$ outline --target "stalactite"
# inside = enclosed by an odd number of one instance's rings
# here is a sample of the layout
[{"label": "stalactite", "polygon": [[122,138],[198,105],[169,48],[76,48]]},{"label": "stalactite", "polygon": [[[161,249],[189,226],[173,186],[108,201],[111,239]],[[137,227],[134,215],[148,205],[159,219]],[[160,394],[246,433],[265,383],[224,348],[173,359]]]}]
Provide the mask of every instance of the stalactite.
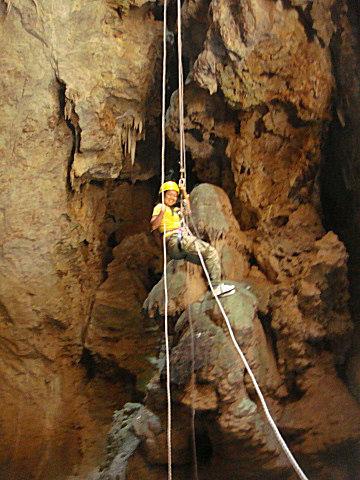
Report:
[{"label": "stalactite", "polygon": [[138,113],[132,112],[131,114],[127,113],[118,118],[118,134],[120,142],[122,154],[125,159],[130,156],[131,163],[133,166],[135,162],[136,148],[136,142],[145,138],[143,130],[143,118]]}]

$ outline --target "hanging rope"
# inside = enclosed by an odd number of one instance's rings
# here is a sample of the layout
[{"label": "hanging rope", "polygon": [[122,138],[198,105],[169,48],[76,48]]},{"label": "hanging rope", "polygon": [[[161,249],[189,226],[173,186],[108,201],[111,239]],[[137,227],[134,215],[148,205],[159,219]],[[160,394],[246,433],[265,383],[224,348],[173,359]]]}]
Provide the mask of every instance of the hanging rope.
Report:
[{"label": "hanging rope", "polygon": [[[193,460],[193,466],[194,480],[198,480],[197,448],[196,443],[195,420],[196,411],[195,406],[196,391],[195,390],[196,379],[195,370],[195,349],[194,326],[191,311],[191,306],[189,306],[188,310],[188,314],[190,337],[190,343],[191,365],[190,389],[191,411],[191,437]],[[186,270],[186,284],[188,284],[189,276],[189,264],[187,261]]]},{"label": "hanging rope", "polygon": [[[182,29],[181,6],[181,0],[177,0],[177,25],[178,33],[177,37],[178,55],[178,97],[179,119],[180,164],[180,178],[179,185],[186,190],[186,154],[184,128],[184,82],[182,56]],[[195,354],[194,331],[191,314],[191,310],[189,308],[188,315],[189,319],[191,354],[191,382],[190,386],[191,392],[191,433],[194,475],[194,479],[198,480],[197,449],[196,444],[195,421],[195,417],[196,413],[195,408]],[[185,218],[185,212],[183,206],[183,202],[181,202],[181,209],[183,218]],[[186,280],[188,284],[189,272],[189,267],[187,264],[187,276]]]},{"label": "hanging rope", "polygon": [[182,31],[181,8],[181,0],[177,0],[177,25],[178,33],[177,37],[178,57],[178,93],[179,115],[179,131],[180,153],[180,180],[179,184],[186,189],[186,150],[185,146],[184,123],[184,83],[183,74],[182,51]]},{"label": "hanging rope", "polygon": [[[218,297],[215,293],[211,280],[202,255],[196,242],[196,249],[202,266],[211,290],[222,314],[229,332],[232,341],[250,377],[262,405],[266,417],[279,443],[294,469],[298,475],[302,480],[309,480],[300,467],[280,433],[274,421],[268,408],[264,397],[254,375],[237,341],[226,313]],[[186,153],[184,127],[184,98],[183,79],[181,25],[181,0],[177,0],[178,44],[179,121],[180,159],[180,180],[179,184],[186,189]],[[166,269],[167,258],[166,257],[166,245],[165,238],[166,230],[164,230],[163,240],[164,262],[165,332],[166,356],[167,386],[168,412],[168,426],[167,433],[168,455],[168,479],[172,480],[171,437],[171,401],[170,378],[169,340],[168,335],[168,293]],[[163,68],[162,127],[162,184],[165,180],[165,122],[166,78],[166,18],[167,0],[164,0],[164,45]],[[194,400],[192,395],[193,452],[196,454],[195,429],[194,422]],[[194,373],[194,343],[192,343],[192,382],[195,382]],[[193,324],[190,325],[191,342],[194,342]],[[185,219],[185,228],[191,233]],[[195,462],[195,474],[197,479],[197,465]],[[164,192],[162,192],[162,202],[164,205]],[[190,215],[191,220],[196,231],[196,228]]]},{"label": "hanging rope", "polygon": [[[167,402],[167,439],[168,461],[168,480],[172,480],[172,445],[171,432],[172,428],[171,401],[171,389],[170,366],[169,340],[168,323],[168,295],[167,272],[166,231],[165,221],[164,223],[163,242],[163,255],[164,301],[164,327],[165,333],[166,367],[166,380]],[[165,125],[166,103],[166,69],[167,51],[166,47],[167,37],[167,0],[164,0],[163,19],[163,59],[162,92],[162,137],[161,160],[161,184],[165,183]],[[162,190],[162,204],[165,205],[165,192]]]},{"label": "hanging rope", "polygon": [[[195,243],[196,249],[203,269],[212,293],[217,303],[222,314],[229,332],[232,341],[244,365],[246,370],[250,377],[261,403],[267,419],[280,445],[291,464],[301,480],[308,480],[308,478],[303,471],[292,454],[281,434],[277,427],[275,422],[272,417],[264,397],[248,362],[237,341],[226,313],[218,297],[215,292],[203,257],[196,242]],[[192,226],[196,229],[192,216],[190,215]],[[188,232],[191,233],[187,225]]]}]

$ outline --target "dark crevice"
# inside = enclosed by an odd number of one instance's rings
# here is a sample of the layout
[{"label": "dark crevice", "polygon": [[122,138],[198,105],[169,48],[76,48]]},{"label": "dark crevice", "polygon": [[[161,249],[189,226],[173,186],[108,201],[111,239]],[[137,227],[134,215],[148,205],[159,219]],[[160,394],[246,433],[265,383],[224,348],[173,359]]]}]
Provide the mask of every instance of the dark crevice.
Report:
[{"label": "dark crevice", "polygon": [[284,9],[292,9],[293,7],[292,2],[291,4],[291,0],[282,0],[282,2]]},{"label": "dark crevice", "polygon": [[13,324],[15,323],[8,311],[8,310],[4,304],[0,303],[0,318],[2,323],[9,324]]},{"label": "dark crevice", "polygon": [[202,142],[203,140],[203,134],[201,130],[193,128],[193,129],[188,130],[187,132],[191,134],[198,142]]},{"label": "dark crevice", "polygon": [[[259,219],[258,214],[248,206],[238,201],[238,205],[236,209],[233,202],[233,207],[235,216],[239,224],[242,231],[246,231],[256,229],[258,225]],[[246,174],[249,174],[249,170],[246,170]]]},{"label": "dark crevice", "polygon": [[120,19],[122,19],[124,14],[124,9],[120,7],[113,7],[113,9],[116,13]]},{"label": "dark crevice", "polygon": [[294,184],[289,191],[288,198],[300,204],[303,203],[307,203],[309,200],[309,196],[311,193],[313,188],[314,178],[315,178],[319,168],[317,164],[312,157],[312,153],[307,153],[308,167],[300,177],[296,180]]},{"label": "dark crevice", "polygon": [[72,134],[73,140],[72,148],[70,154],[68,162],[67,173],[67,188],[68,192],[72,192],[71,177],[71,171],[74,160],[75,153],[80,151],[81,131],[80,127],[72,122],[70,118],[65,118],[66,94],[66,84],[62,81],[60,79],[56,78],[58,85],[59,116],[61,118],[65,121]]},{"label": "dark crevice", "polygon": [[118,245],[118,242],[116,236],[116,231],[113,231],[109,236],[107,240],[107,245],[111,248],[113,249],[114,248]]},{"label": "dark crevice", "polygon": [[4,0],[0,0],[0,16],[2,16],[6,15],[8,11],[8,7],[6,3],[5,4]]},{"label": "dark crevice", "polygon": [[96,366],[93,357],[88,349],[84,348],[82,354],[80,358],[80,365],[84,368],[85,368],[87,380],[91,380],[95,377],[96,373]]},{"label": "dark crevice", "polygon": [[359,70],[360,66],[359,45],[360,36],[358,2],[348,1],[349,10],[347,18],[343,16],[342,4],[336,4],[332,10],[332,17],[338,28],[332,39],[330,46],[337,89],[333,114],[333,120],[330,125],[328,137],[323,147],[320,181],[321,189],[321,199],[324,216],[324,225],[327,230],[333,230],[345,244],[349,255],[348,263],[351,299],[350,305],[354,321],[360,323],[359,307],[360,289],[360,254],[358,244],[360,233],[360,198],[358,185],[360,181],[360,115]]},{"label": "dark crevice", "polygon": [[324,49],[325,45],[321,38],[317,36],[317,32],[313,26],[313,19],[311,13],[313,2],[311,1],[308,2],[305,7],[294,5],[291,0],[282,0],[283,7],[287,10],[293,9],[297,11],[299,20],[303,27],[308,40],[310,42],[314,41],[315,37],[317,37],[321,45]]},{"label": "dark crevice", "polygon": [[[300,7],[295,7],[295,8],[298,13],[299,20],[303,27],[306,35],[309,41],[312,42],[317,35],[316,31],[313,27],[313,20],[311,14],[312,2],[306,5],[305,9],[304,9]],[[324,47],[324,45],[323,41],[319,38],[320,44],[321,42],[322,47]]]},{"label": "dark crevice", "polygon": [[207,430],[203,428],[198,428],[195,433],[196,447],[196,456],[197,460],[200,465],[205,466],[210,464],[213,456],[213,448],[211,440]]},{"label": "dark crevice", "polygon": [[104,188],[105,184],[105,181],[103,180],[97,180],[93,179],[88,182],[92,185],[93,185],[99,188]]},{"label": "dark crevice", "polygon": [[276,73],[268,71],[263,71],[260,75],[260,76],[265,77],[270,79],[274,77],[275,75],[276,77]]},{"label": "dark crevice", "polygon": [[131,389],[131,401],[139,401],[143,399],[143,397],[136,389],[136,376],[132,374],[128,371],[119,367],[114,361],[104,358],[97,354],[93,354],[88,348],[84,348],[79,363],[85,369],[87,381],[92,381],[96,376],[110,383],[116,384],[119,383],[125,385]]},{"label": "dark crevice", "polygon": [[334,365],[336,366],[335,367],[338,378],[346,385],[348,384],[347,373],[347,367],[346,363],[338,363]]},{"label": "dark crevice", "polygon": [[254,135],[255,138],[260,138],[261,135],[267,131],[262,117],[255,122]]},{"label": "dark crevice", "polygon": [[154,6],[153,5],[152,12],[155,20],[159,21],[163,21],[164,6],[163,8],[163,6],[158,0]]},{"label": "dark crevice", "polygon": [[258,263],[256,258],[254,254],[253,253],[249,256],[249,260],[248,260],[250,267],[254,266],[258,267]]},{"label": "dark crevice", "polygon": [[306,340],[306,342],[311,348],[317,352],[321,352],[325,351],[329,352],[333,352],[334,350],[332,343],[327,339],[325,338],[310,338]]},{"label": "dark crevice", "polygon": [[279,356],[277,346],[277,338],[275,330],[271,328],[271,322],[272,318],[271,313],[265,314],[264,314],[259,311],[257,314],[258,314],[258,318],[259,318],[266,336],[270,343],[273,351],[276,362],[278,362]]},{"label": "dark crevice", "polygon": [[273,100],[271,103],[276,106],[277,105],[281,107],[284,110],[288,117],[289,122],[293,128],[300,128],[308,126],[314,123],[313,121],[305,121],[298,116],[298,113],[296,108],[293,104],[289,102],[285,102],[278,100]]},{"label": "dark crevice", "polygon": [[147,271],[148,274],[148,278],[150,282],[151,288],[154,286],[161,280],[162,276],[162,272],[156,271],[154,268],[150,267],[149,267]]},{"label": "dark crevice", "polygon": [[274,217],[271,219],[271,223],[275,226],[279,228],[287,225],[287,224],[289,220],[289,216],[285,215],[280,215],[276,217]]},{"label": "dark crevice", "polygon": [[117,229],[116,229],[110,233],[107,239],[106,246],[103,253],[102,265],[103,277],[103,281],[104,281],[109,277],[108,268],[109,264],[115,259],[113,252],[114,249],[119,243],[117,236]]},{"label": "dark crevice", "polygon": [[287,373],[285,379],[285,384],[287,388],[288,394],[288,395],[284,401],[284,403],[290,403],[299,401],[304,395],[306,393],[298,386],[297,375],[294,373],[290,373],[292,374]]},{"label": "dark crevice", "polygon": [[64,118],[65,102],[66,104],[65,97],[66,87],[65,83],[58,79],[56,79],[58,84],[58,91],[59,111],[59,118]]}]

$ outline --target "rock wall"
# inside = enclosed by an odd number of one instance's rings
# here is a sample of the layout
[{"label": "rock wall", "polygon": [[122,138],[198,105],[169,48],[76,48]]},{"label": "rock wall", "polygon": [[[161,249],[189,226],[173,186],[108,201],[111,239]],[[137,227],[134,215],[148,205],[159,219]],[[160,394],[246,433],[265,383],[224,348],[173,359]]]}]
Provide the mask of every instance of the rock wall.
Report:
[{"label": "rock wall", "polygon": [[[242,281],[236,284],[237,293],[221,300],[236,337],[250,364],[275,419],[293,452],[310,478],[326,479],[330,476],[349,480],[358,474],[357,449],[359,439],[360,407],[338,375],[337,368],[348,347],[345,328],[348,313],[346,303],[340,303],[347,290],[345,251],[334,234],[329,233],[314,243],[313,250],[308,253],[309,269],[299,272],[296,295],[284,282],[271,282],[254,267],[243,271]],[[192,421],[195,425],[198,469],[198,479],[234,478],[238,479],[295,478],[287,460],[267,422],[251,381],[229,338],[228,332],[218,307],[199,276],[200,267],[187,265],[184,261],[170,261],[168,269],[169,301],[168,315],[173,319],[171,357],[172,413],[173,423],[172,450],[175,479],[189,478],[193,461],[192,442]],[[123,411],[125,418],[109,444],[109,455],[103,471],[96,480],[115,480],[120,471],[120,478],[148,478],[154,465],[167,465],[165,371],[160,363],[160,369],[149,384],[146,399],[146,411],[140,410],[133,420]],[[231,210],[229,201],[221,189],[203,183],[192,191],[192,205],[202,236],[208,236],[216,246],[221,255],[224,277],[234,279],[233,263],[246,264],[249,259],[252,245],[249,241],[236,244],[242,234]],[[150,319],[164,313],[163,284],[161,280],[151,291],[144,305]],[[143,445],[131,458],[119,457],[123,447],[133,434]],[[160,470],[154,478],[166,478],[166,469]],[[124,433],[125,422],[131,433]],[[226,262],[230,252],[233,262]],[[202,293],[195,288],[203,284]]]},{"label": "rock wall", "polygon": [[339,28],[331,43],[333,57],[334,73],[337,84],[337,93],[334,104],[334,117],[331,124],[324,157],[322,173],[323,193],[323,203],[327,205],[326,214],[327,227],[335,230],[343,240],[349,253],[349,272],[352,315],[356,326],[352,350],[347,369],[347,376],[355,397],[360,398],[360,375],[358,367],[359,353],[359,271],[360,259],[357,239],[359,235],[359,202],[358,187],[359,177],[358,173],[359,155],[359,103],[360,99],[358,67],[360,65],[359,50],[359,14],[358,5],[353,2],[344,3],[340,2],[334,13],[338,19]]},{"label": "rock wall", "polygon": [[[19,1],[0,2],[1,22],[1,143],[0,233],[1,405],[0,421],[2,425],[0,477],[10,479],[64,478],[81,469],[80,464],[90,459],[93,465],[102,450],[105,434],[115,408],[132,397],[131,373],[119,367],[100,368],[98,359],[86,350],[85,337],[97,289],[104,279],[112,241],[120,242],[129,213],[123,215],[121,209],[135,197],[144,198],[140,185],[138,193],[129,191],[126,183],[106,184],[106,179],[122,176],[129,179],[137,141],[145,138],[146,123],[151,123],[156,108],[148,102],[156,75],[161,26],[146,6],[100,1]],[[152,176],[152,158],[140,153],[138,165],[132,169],[133,179]],[[141,231],[133,214],[128,221],[128,233]],[[150,215],[139,207],[138,217]]]},{"label": "rock wall", "polygon": [[[161,249],[147,233],[147,224],[158,183],[161,44],[162,36],[161,5],[143,1],[97,0],[1,0],[1,57],[0,296],[1,402],[0,477],[8,479],[83,479],[98,465],[113,411],[149,392],[144,417],[152,426],[150,438],[140,419],[121,458],[122,440],[110,449],[119,454],[114,472],[132,478],[163,479],[165,456],[162,338],[159,329],[162,312],[161,283],[154,287],[146,303],[151,320],[142,320],[141,305],[161,274]],[[356,150],[358,115],[358,86],[350,68],[356,60],[357,6],[340,0],[191,0],[182,5],[186,75],[185,102],[185,130],[191,182],[208,182],[225,190],[207,188],[194,191],[195,220],[202,235],[219,248],[225,276],[251,289],[246,318],[239,319],[238,336],[247,331],[248,350],[281,428],[305,466],[319,478],[349,479],[358,475],[358,462],[346,453],[358,440],[358,407],[344,382],[346,368],[353,393],[358,394],[358,341],[354,341],[347,366],[353,325],[349,310],[347,251],[333,230],[342,237],[350,254],[351,314],[356,320],[357,250]],[[172,382],[176,388],[175,452],[178,478],[190,478],[189,424],[189,388],[187,348],[190,332],[185,320],[191,311],[200,339],[213,332],[226,356],[217,355],[218,344],[195,342],[198,357],[210,356],[216,376],[200,363],[196,366],[198,442],[205,458],[201,474],[234,476],[231,464],[244,478],[292,475],[268,432],[247,377],[226,344],[227,338],[216,312],[196,302],[207,289],[198,267],[192,265],[188,284],[186,266],[170,264],[173,321],[180,317],[174,339]],[[170,42],[174,28],[174,4],[170,4],[169,61],[167,129],[169,158],[178,146],[177,96]],[[336,221],[339,211],[346,211],[351,206],[352,218],[344,223]],[[121,424],[141,407],[132,406],[118,419]],[[228,309],[249,300],[245,289]],[[229,379],[228,364],[238,367],[239,378]],[[149,447],[146,455],[135,449],[140,440]],[[224,439],[231,447],[226,456],[219,446]],[[345,419],[337,407],[340,402],[350,413]],[[270,365],[267,379],[263,364]],[[213,216],[214,204],[221,217]],[[246,453],[237,457],[240,445]]]}]

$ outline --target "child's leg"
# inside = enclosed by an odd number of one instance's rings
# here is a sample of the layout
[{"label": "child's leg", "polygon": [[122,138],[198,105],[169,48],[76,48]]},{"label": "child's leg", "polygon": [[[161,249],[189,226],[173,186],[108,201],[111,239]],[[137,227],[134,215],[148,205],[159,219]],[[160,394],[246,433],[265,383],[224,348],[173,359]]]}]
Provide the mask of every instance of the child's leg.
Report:
[{"label": "child's leg", "polygon": [[177,260],[184,259],[186,255],[180,248],[180,247],[177,235],[173,235],[167,239],[166,244],[167,252],[170,258]]},{"label": "child's leg", "polygon": [[186,253],[185,259],[199,265],[200,261],[197,251],[198,253],[197,246],[204,259],[205,264],[209,273],[210,278],[214,286],[218,285],[221,281],[221,269],[219,256],[217,250],[208,243],[197,238],[197,237],[190,235],[184,235],[181,241],[181,246],[182,252]]}]

